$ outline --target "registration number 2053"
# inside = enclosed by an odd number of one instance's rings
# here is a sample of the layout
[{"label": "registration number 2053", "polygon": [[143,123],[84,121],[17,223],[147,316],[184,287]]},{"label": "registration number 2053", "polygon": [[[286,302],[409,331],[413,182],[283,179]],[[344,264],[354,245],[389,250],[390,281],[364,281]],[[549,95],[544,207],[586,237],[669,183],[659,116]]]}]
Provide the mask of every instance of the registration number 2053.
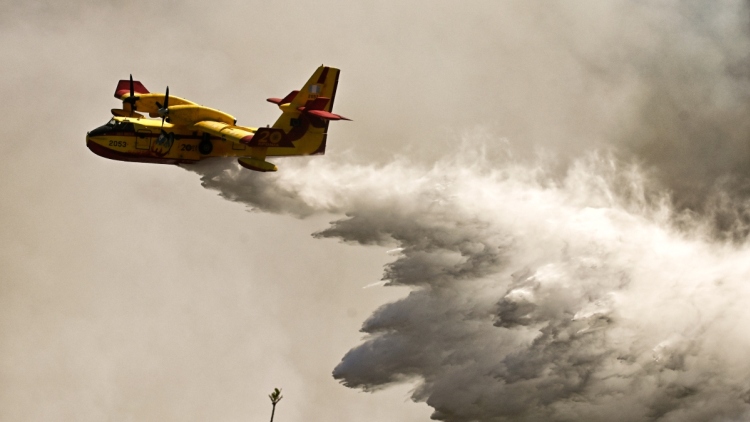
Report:
[{"label": "registration number 2053", "polygon": [[109,146],[119,147],[123,147],[123,148],[127,146],[127,142],[125,141],[120,141],[110,140],[109,142]]}]

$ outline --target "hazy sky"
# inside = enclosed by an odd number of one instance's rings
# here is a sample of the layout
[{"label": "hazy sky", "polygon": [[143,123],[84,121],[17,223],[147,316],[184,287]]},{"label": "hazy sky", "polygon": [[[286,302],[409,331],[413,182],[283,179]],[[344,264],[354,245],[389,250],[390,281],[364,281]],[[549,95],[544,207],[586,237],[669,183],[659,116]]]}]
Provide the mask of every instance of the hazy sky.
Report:
[{"label": "hazy sky", "polygon": [[[750,395],[742,353],[750,343],[742,300],[747,297],[747,170],[750,160],[748,113],[748,12],[744,2],[594,1],[353,2],[324,0],[313,3],[198,1],[62,2],[0,1],[0,184],[0,421],[242,421],[268,418],[268,394],[275,386],[284,389],[275,420],[426,421],[431,415],[446,420],[606,420],[614,414],[636,420],[744,420]],[[335,111],[355,120],[331,123],[326,157],[278,159],[279,175],[253,175],[229,162],[206,163],[189,171],[179,167],[115,162],[93,155],[84,145],[85,132],[109,120],[116,83],[131,74],[153,92],[162,90],[234,114],[242,126],[272,124],[279,110],[264,100],[299,88],[320,63],[342,69]],[[379,281],[385,273],[392,286],[363,288]]]}]

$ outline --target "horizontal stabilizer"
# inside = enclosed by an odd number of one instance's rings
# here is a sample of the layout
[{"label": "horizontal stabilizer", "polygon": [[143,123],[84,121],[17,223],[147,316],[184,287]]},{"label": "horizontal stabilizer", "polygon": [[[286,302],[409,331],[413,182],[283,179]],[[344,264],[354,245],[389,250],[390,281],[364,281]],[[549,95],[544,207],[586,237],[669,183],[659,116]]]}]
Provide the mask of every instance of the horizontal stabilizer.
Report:
[{"label": "horizontal stabilizer", "polygon": [[[115,98],[121,99],[125,95],[130,93],[130,80],[120,80],[116,88],[115,95],[114,93]],[[133,87],[134,93],[141,94],[148,94],[149,92],[145,87],[140,81],[133,81]]]},{"label": "horizontal stabilizer", "polygon": [[276,98],[268,98],[267,101],[278,105],[289,103],[296,97],[299,92],[298,90],[295,90],[282,99]]},{"label": "horizontal stabilizer", "polygon": [[340,115],[321,110],[306,110],[306,112],[317,117],[328,120],[344,120],[351,121],[351,119],[345,117]]},{"label": "horizontal stabilizer", "polygon": [[310,101],[304,106],[298,108],[299,111],[312,110],[324,110],[330,101],[330,98],[324,97],[318,97],[311,101]]}]

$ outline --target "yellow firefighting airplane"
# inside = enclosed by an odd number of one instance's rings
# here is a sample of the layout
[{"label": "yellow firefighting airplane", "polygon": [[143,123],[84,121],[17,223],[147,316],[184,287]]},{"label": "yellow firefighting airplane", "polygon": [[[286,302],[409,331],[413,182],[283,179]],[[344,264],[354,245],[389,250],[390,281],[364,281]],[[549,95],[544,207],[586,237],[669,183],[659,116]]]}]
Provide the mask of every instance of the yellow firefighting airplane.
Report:
[{"label": "yellow firefighting airplane", "polygon": [[[270,98],[266,101],[279,105],[282,114],[272,127],[259,128],[238,126],[234,117],[219,110],[202,106],[182,98],[169,95],[169,88],[162,94],[149,92],[140,81],[119,80],[114,96],[123,102],[123,109],[112,109],[113,118],[106,124],[87,133],[87,147],[97,155],[115,160],[166,164],[193,163],[208,157],[237,157],[243,167],[260,172],[277,171],[277,166],[264,160],[269,156],[324,155],[329,120],[351,120],[332,112],[340,69],[320,66],[300,91],[293,91],[284,98]],[[150,119],[140,113],[161,119]]]}]

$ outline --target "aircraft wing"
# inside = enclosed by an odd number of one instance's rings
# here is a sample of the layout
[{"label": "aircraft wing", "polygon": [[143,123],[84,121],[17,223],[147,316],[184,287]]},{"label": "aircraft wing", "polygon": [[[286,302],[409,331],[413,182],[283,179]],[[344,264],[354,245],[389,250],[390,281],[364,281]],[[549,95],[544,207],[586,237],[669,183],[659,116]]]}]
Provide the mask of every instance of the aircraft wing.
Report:
[{"label": "aircraft wing", "polygon": [[231,125],[224,122],[206,120],[195,123],[194,127],[210,134],[232,142],[243,144],[252,147],[294,148],[292,142],[288,140],[283,130],[276,128],[253,128]]},{"label": "aircraft wing", "polygon": [[214,121],[201,121],[194,124],[193,126],[203,131],[233,142],[246,144],[247,140],[251,139],[254,133],[253,128],[242,128],[222,122]]}]

